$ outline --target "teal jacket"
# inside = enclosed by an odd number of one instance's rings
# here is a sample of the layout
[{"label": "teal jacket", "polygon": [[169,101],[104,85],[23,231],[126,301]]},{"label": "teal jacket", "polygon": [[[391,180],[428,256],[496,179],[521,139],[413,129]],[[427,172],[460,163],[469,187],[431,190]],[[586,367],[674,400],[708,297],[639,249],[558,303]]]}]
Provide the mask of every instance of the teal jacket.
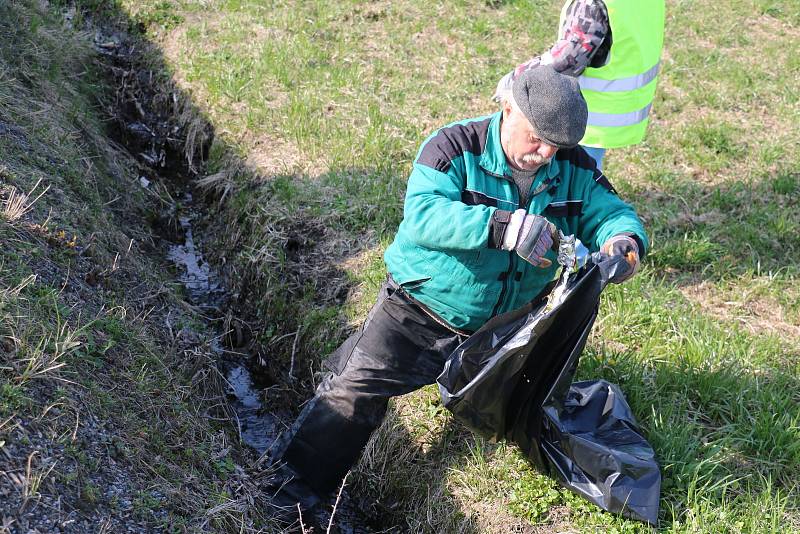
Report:
[{"label": "teal jacket", "polygon": [[[519,208],[519,194],[500,142],[501,111],[492,115],[453,123],[433,133],[421,146],[408,181],[403,218],[393,243],[388,247],[384,257],[389,273],[405,290],[451,326],[466,330],[475,330],[493,316],[518,308],[533,299],[557,274],[556,253],[550,250],[547,257],[554,262],[550,268],[535,268],[514,253],[489,247],[490,219],[496,209],[513,211]],[[607,239],[621,233],[636,236],[646,251],[648,240],[642,224],[632,207],[620,199],[609,182],[581,147],[559,150],[549,164],[539,169],[532,184],[527,209],[528,213],[544,215],[565,234],[574,234],[591,250],[598,250]]]}]

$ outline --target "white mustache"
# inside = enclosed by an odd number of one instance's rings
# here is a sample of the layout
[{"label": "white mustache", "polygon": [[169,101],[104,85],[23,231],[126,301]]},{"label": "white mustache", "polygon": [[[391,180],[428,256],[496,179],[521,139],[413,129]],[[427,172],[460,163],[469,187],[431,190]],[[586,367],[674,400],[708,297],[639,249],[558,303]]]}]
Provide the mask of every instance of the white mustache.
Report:
[{"label": "white mustache", "polygon": [[552,159],[548,158],[542,156],[537,153],[529,153],[531,154],[526,154],[522,156],[522,161],[527,164],[528,163],[534,163],[540,165],[547,163]]}]

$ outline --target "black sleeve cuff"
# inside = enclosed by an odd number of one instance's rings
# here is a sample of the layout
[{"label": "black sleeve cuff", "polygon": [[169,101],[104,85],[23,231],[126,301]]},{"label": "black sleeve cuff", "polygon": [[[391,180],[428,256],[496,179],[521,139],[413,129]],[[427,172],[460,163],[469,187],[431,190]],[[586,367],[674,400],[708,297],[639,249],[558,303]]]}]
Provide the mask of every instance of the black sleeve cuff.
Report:
[{"label": "black sleeve cuff", "polygon": [[503,238],[508,224],[512,215],[512,212],[505,210],[498,209],[494,211],[489,222],[488,248],[501,249],[503,242]]}]

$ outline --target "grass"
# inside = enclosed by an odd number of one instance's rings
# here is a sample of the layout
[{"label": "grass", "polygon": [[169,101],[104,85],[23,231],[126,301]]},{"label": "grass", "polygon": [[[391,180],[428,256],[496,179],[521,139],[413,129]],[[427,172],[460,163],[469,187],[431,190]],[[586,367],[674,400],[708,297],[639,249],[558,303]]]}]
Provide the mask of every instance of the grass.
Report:
[{"label": "grass", "polygon": [[[800,65],[785,49],[796,43],[800,12],[794,2],[734,0],[722,11],[708,2],[667,1],[667,36],[658,96],[646,143],[610,152],[606,171],[623,197],[636,205],[652,236],[653,248],[639,277],[604,294],[601,315],[578,372],[581,378],[607,378],[621,386],[662,462],[664,481],[660,532],[780,532],[800,530],[800,510],[795,480],[800,471],[797,388],[800,339],[798,176],[798,88],[791,75]],[[303,331],[300,356],[312,369],[365,315],[385,271],[380,258],[400,221],[404,183],[417,147],[430,131],[450,121],[495,110],[489,100],[498,77],[551,42],[560,1],[453,1],[442,5],[409,0],[389,3],[221,0],[204,4],[172,3],[182,21],[171,28],[148,27],[180,84],[219,130],[210,157],[210,186],[224,186],[225,198],[214,215],[217,252],[265,344],[286,363],[292,350],[291,332]],[[442,410],[432,389],[395,401],[393,414],[375,438],[356,473],[354,490],[392,504],[391,520],[415,532],[512,532],[518,520],[549,530],[639,532],[644,526],[603,514],[531,470],[511,447],[486,443],[463,430]],[[154,2],[122,2],[134,17],[158,9]],[[313,381],[307,373],[303,382],[308,393]],[[749,31],[720,32],[718,28],[745,28]]]},{"label": "grass", "polygon": [[[793,0],[731,0],[723,10],[709,1],[667,1],[667,41],[649,138],[640,146],[611,151],[605,169],[622,196],[638,208],[654,243],[640,275],[604,294],[600,316],[579,368],[579,378],[605,378],[620,385],[663,465],[660,532],[800,532],[799,90],[791,74],[800,70],[800,59],[786,51],[799,44],[800,11]],[[116,16],[156,46],[155,75],[172,79],[216,132],[199,184],[207,192],[209,247],[235,295],[234,307],[250,327],[261,354],[270,354],[270,372],[288,385],[271,401],[296,407],[312,391],[321,360],[366,316],[385,272],[381,257],[402,216],[405,181],[419,143],[438,126],[495,110],[489,99],[499,76],[551,43],[561,3],[554,0],[452,1],[446,3],[264,0],[81,1],[86,13]],[[139,179],[105,146],[97,96],[105,91],[85,45],[55,46],[60,28],[58,2],[53,10],[6,6],[10,42],[28,43],[14,53],[0,45],[0,121],[16,126],[0,138],[1,343],[19,356],[0,361],[0,443],[18,418],[30,418],[54,402],[70,407],[53,427],[70,453],[56,464],[33,455],[28,480],[58,480],[100,510],[120,500],[100,493],[94,479],[104,467],[88,460],[93,447],[69,441],[77,413],[70,384],[56,377],[81,382],[97,411],[125,430],[123,440],[110,448],[129,461],[143,481],[131,506],[152,524],[171,521],[178,529],[232,529],[242,514],[257,514],[232,492],[237,454],[216,457],[229,444],[220,428],[203,419],[195,397],[213,380],[200,347],[179,353],[179,339],[161,339],[130,300],[127,282],[153,266],[140,255],[115,256],[129,245],[119,230],[125,206],[158,214],[162,201],[125,187],[124,203],[112,201],[120,184]],[[413,532],[647,532],[646,526],[599,511],[534,471],[511,445],[493,444],[470,434],[445,412],[433,387],[394,401],[391,414],[348,481],[353,492],[379,501],[386,525]],[[110,281],[92,313],[77,314],[68,292],[58,292],[68,269],[91,269],[80,252],[89,242],[93,264]],[[203,509],[223,510],[216,525],[198,519]],[[132,399],[120,398],[113,381],[129,384]],[[180,490],[185,479],[203,481],[191,495]],[[51,189],[32,203],[39,179]],[[158,480],[161,493],[152,494],[146,480]],[[286,381],[292,358],[298,381]],[[45,382],[32,370],[20,380],[31,361]]]},{"label": "grass", "polygon": [[[101,531],[125,530],[134,523],[146,531],[213,531],[239,529],[261,520],[259,511],[208,512],[223,501],[235,503],[254,487],[238,466],[254,459],[252,453],[240,449],[225,408],[224,391],[207,342],[212,334],[181,304],[147,223],[148,216],[171,202],[165,184],[155,183],[145,191],[138,178],[149,171],[109,135],[115,91],[104,71],[80,12],[70,11],[67,5],[25,1],[0,4],[0,129],[0,462],[3,521],[0,531],[34,530],[52,532],[70,524],[99,524]],[[167,28],[176,21],[164,15],[148,21]],[[195,337],[188,340],[189,330],[170,330],[175,325],[195,325]],[[99,15],[104,5],[87,6],[89,17]]]}]

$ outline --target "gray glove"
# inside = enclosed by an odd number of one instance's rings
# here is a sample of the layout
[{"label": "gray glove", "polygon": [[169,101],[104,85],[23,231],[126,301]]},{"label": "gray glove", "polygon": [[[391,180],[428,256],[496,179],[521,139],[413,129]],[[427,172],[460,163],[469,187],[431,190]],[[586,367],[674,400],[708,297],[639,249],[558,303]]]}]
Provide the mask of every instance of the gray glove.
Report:
[{"label": "gray glove", "polygon": [[535,266],[543,268],[549,267],[552,262],[544,256],[549,249],[558,250],[558,233],[555,226],[542,216],[529,214],[523,209],[519,209],[512,213],[504,210],[496,210],[493,218],[494,246],[503,250],[514,251],[523,259]]},{"label": "gray glove", "polygon": [[615,277],[610,280],[613,283],[622,283],[634,275],[639,269],[640,262],[639,253],[639,247],[635,239],[626,235],[620,234],[610,238],[600,247],[600,251],[610,256],[621,256],[625,258],[631,268],[621,275]]}]

